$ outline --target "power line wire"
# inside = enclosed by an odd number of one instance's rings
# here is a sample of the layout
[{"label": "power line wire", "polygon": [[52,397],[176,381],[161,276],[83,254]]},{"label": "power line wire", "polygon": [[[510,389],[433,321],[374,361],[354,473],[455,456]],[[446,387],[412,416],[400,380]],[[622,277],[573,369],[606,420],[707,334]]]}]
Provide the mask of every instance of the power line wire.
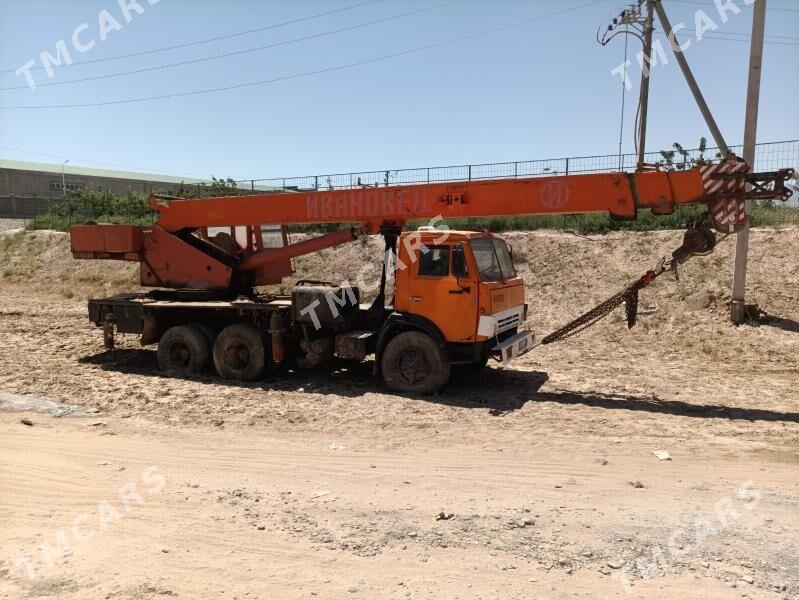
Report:
[{"label": "power line wire", "polygon": [[[747,33],[732,32],[722,31],[713,31],[709,34],[716,35],[714,34],[733,36],[738,36],[747,38],[751,38],[751,35]],[[765,35],[766,39],[772,39],[795,40],[799,40],[799,36],[768,35]],[[692,29],[691,31],[696,31]]]},{"label": "power line wire", "polygon": [[[368,0],[368,1],[291,20],[271,25],[200,40],[192,41],[176,45],[109,57],[94,59],[72,63],[71,67],[118,60],[132,57],[136,57],[199,45],[221,40],[247,35],[307,21],[351,10],[384,1],[385,0]],[[15,73],[17,69],[3,69],[0,73]],[[44,70],[44,66],[32,67],[30,71],[39,70]]]},{"label": "power line wire", "polygon": [[[394,20],[405,17],[430,11],[439,8],[463,2],[465,0],[449,0],[442,3],[427,7],[336,29],[257,47],[224,53],[208,57],[199,58],[127,71],[64,81],[37,84],[36,87],[50,87],[119,77],[155,71],[241,55],[272,48],[287,45],[340,33]],[[0,91],[8,91],[30,89],[27,85],[2,88]]]},{"label": "power line wire", "polygon": [[[708,35],[719,35],[743,37],[747,39],[751,39],[751,35],[749,33],[735,32],[713,30],[711,31],[706,31],[702,33],[703,36]],[[799,41],[799,36],[768,35],[767,34],[766,39],[796,40]],[[686,28],[685,31],[697,34],[696,29],[690,29]]]},{"label": "power line wire", "polygon": [[[687,4],[703,6],[707,6],[717,8],[716,4],[705,2],[700,2],[692,0],[669,0],[669,2],[678,2]],[[799,9],[788,8],[778,7],[773,7],[769,6],[766,10],[771,11],[779,11],[799,13]]]},{"label": "power line wire", "polygon": [[[727,37],[721,37],[729,34],[720,32],[708,33],[702,33],[702,39],[710,39],[724,41],[750,43],[750,39]],[[769,41],[767,40],[763,43],[773,45],[799,46],[799,43],[795,43],[784,41]],[[691,33],[698,37],[696,30],[686,28],[684,31]],[[794,38],[798,40],[799,38]]]},{"label": "power line wire", "polygon": [[270,79],[213,88],[209,88],[147,97],[131,98],[109,101],[86,103],[54,105],[22,106],[0,106],[0,110],[52,109],[93,107],[126,104],[205,94],[257,86],[333,72],[404,56],[478,37],[515,28],[532,23],[601,3],[606,0],[593,0],[586,3],[544,15],[441,41],[396,52],[349,63]]}]

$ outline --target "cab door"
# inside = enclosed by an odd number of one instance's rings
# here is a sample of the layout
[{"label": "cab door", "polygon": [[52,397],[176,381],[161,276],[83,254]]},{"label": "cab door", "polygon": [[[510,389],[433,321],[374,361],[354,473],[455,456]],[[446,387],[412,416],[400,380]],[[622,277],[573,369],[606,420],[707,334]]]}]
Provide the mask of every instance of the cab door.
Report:
[{"label": "cab door", "polygon": [[438,326],[448,342],[470,342],[475,340],[477,325],[478,299],[478,285],[469,268],[464,245],[460,243],[452,244],[430,245],[415,249],[414,259],[408,267],[407,288],[407,312],[427,318]]}]

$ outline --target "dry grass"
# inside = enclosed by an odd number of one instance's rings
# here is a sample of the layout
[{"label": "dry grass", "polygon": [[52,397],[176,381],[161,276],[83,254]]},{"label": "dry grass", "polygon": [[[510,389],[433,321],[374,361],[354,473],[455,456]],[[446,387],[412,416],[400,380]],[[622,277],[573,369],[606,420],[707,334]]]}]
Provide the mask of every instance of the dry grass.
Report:
[{"label": "dry grass", "polygon": [[136,264],[113,261],[97,261],[75,260],[71,257],[68,234],[62,232],[34,231],[0,232],[0,267],[4,281],[8,284],[23,286],[26,290],[49,291],[67,298],[86,298],[110,295],[138,287],[138,268]]}]

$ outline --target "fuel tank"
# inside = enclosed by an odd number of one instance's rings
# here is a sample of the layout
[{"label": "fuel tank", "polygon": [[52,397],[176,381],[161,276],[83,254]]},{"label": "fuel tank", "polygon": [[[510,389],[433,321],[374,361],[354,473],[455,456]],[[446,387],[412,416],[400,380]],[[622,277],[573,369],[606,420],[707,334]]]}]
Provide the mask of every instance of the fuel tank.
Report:
[{"label": "fuel tank", "polygon": [[317,285],[301,285],[294,288],[292,295],[292,303],[293,319],[295,324],[310,326],[317,328],[329,328],[339,331],[350,328],[356,321],[359,309],[360,294],[358,287]]}]

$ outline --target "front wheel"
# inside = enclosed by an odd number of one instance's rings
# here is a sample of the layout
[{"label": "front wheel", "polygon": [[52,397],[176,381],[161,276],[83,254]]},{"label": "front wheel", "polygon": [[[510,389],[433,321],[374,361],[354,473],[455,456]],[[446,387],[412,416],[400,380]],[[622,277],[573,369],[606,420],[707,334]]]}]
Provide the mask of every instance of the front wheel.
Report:
[{"label": "front wheel", "polygon": [[410,393],[427,394],[435,392],[449,380],[451,370],[449,360],[444,350],[427,334],[417,331],[403,332],[391,339],[382,355],[381,366],[382,376],[388,387],[395,391]]},{"label": "front wheel", "polygon": [[217,338],[213,348],[213,361],[217,371],[222,378],[244,381],[254,381],[260,379],[265,372],[267,357],[263,336],[254,326],[247,324],[234,324],[223,329]]}]

